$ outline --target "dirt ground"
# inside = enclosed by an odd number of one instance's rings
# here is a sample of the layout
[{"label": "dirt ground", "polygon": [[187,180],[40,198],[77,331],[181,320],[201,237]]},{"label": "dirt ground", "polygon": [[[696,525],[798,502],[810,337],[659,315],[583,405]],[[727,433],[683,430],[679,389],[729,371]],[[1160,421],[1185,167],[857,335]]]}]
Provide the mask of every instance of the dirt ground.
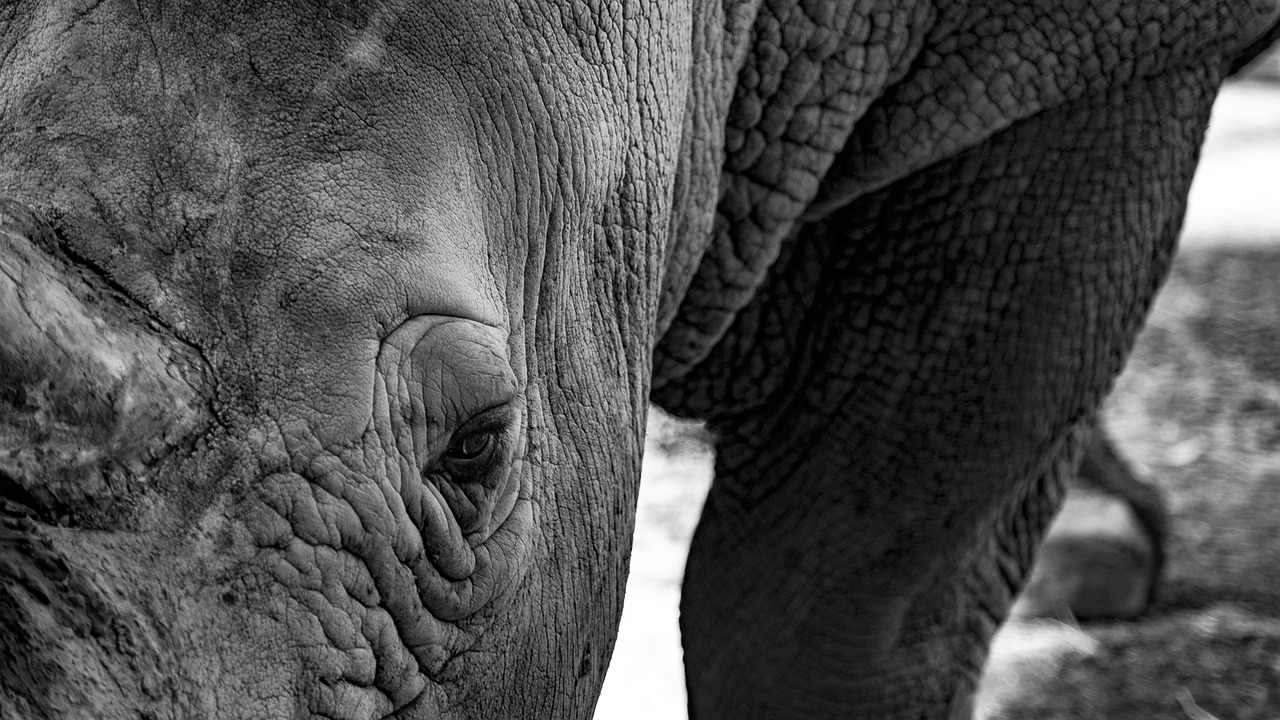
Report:
[{"label": "dirt ground", "polygon": [[[1280,164],[1280,83],[1263,79],[1226,87],[1217,104],[1184,231],[1182,253],[1105,413],[1115,437],[1137,470],[1165,489],[1174,516],[1166,583],[1155,608],[1139,621],[1069,625],[1046,623],[1008,627],[997,637],[980,700],[980,712],[990,718],[1071,718],[1217,720],[1280,718],[1280,392],[1280,188],[1273,179]],[[680,578],[686,549],[711,474],[707,448],[681,439],[680,428],[659,422],[651,426],[640,498],[632,569],[618,644],[595,719],[686,718],[677,617]]]}]

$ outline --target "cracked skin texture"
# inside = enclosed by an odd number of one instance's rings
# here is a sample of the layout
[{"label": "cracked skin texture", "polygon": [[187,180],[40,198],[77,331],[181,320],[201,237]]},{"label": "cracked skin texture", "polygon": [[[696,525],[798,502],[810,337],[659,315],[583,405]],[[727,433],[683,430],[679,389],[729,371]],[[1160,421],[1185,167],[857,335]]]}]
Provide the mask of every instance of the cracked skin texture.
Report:
[{"label": "cracked skin texture", "polygon": [[79,2],[24,0],[0,6],[0,246],[6,254],[3,321],[17,330],[0,352],[7,375],[0,400],[0,717],[588,718],[612,650],[626,573],[646,400],[708,419],[720,435],[717,476],[689,558],[682,615],[693,717],[962,717],[990,635],[1023,577],[1097,403],[1120,366],[1168,260],[1215,86],[1275,18],[1263,5],[1204,2],[1177,9],[1091,0],[1071,4],[812,2],[611,4]]}]

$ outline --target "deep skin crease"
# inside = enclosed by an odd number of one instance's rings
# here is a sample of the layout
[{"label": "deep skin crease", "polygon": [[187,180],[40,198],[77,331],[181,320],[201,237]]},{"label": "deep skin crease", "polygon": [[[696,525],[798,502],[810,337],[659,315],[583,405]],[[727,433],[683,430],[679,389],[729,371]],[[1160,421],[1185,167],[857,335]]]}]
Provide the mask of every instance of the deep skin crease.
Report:
[{"label": "deep skin crease", "polygon": [[1118,369],[1167,266],[1208,110],[1221,77],[1276,18],[1263,4],[1193,6],[834,2],[420,3],[15,0],[0,5],[0,492],[0,718],[589,718],[613,647],[629,555],[647,400],[708,419],[720,437],[716,479],[690,555],[682,611],[692,717],[963,717],[991,634],[1021,580],[1096,406]]},{"label": "deep skin crease", "polygon": [[[0,194],[34,215],[11,221],[8,253],[29,240],[53,257],[51,273],[84,269],[79,309],[99,329],[148,323],[182,365],[199,416],[162,451],[122,467],[113,457],[48,478],[30,463],[7,472],[35,489],[4,526],[5,647],[0,702],[4,717],[472,717],[585,717],[599,692],[620,611],[643,432],[652,328],[688,80],[688,61],[666,50],[688,40],[689,12],[587,12],[479,4],[6,2],[0,89]],[[43,422],[34,391],[5,411],[19,427]],[[149,368],[156,361],[115,330],[109,351]],[[661,53],[653,62],[623,47],[642,37]],[[130,432],[121,402],[104,402],[108,421]],[[99,394],[116,398],[130,391],[126,373]],[[85,476],[108,476],[90,496],[75,491]],[[30,312],[33,337],[54,313]],[[54,305],[41,295],[19,305]]]}]

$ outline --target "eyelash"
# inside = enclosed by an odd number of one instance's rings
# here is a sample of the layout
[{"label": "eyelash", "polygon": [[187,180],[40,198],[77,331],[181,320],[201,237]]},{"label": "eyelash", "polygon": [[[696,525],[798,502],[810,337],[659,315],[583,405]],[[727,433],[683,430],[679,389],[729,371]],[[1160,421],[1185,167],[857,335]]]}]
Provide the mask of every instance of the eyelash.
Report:
[{"label": "eyelash", "polygon": [[[512,420],[510,413],[503,408],[495,412],[485,412],[465,423],[452,436],[444,451],[425,474],[445,478],[454,483],[471,482],[482,482],[505,452],[505,444],[509,442],[509,430]],[[474,458],[452,458],[448,456],[449,449],[455,447],[460,441],[478,435],[488,435],[491,439],[486,447]]]},{"label": "eyelash", "polygon": [[[490,429],[480,429],[452,439],[443,456],[455,462],[472,462],[480,459],[487,453],[492,450],[494,444],[497,440],[498,432]],[[466,442],[480,438],[484,441],[484,445],[474,452],[465,451]],[[456,447],[460,451],[456,453],[453,452]]]}]

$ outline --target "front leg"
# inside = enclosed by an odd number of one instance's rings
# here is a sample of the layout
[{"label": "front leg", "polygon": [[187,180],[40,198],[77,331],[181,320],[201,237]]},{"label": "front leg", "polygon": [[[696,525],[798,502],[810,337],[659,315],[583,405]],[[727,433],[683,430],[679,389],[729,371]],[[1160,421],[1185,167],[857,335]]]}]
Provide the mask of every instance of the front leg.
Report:
[{"label": "front leg", "polygon": [[674,411],[706,416],[719,435],[716,475],[690,552],[680,612],[692,718],[966,718],[989,638],[1005,615],[1079,454],[1086,426],[1121,365],[1168,265],[1219,69],[1189,67],[1092,95],[1018,123],[981,144],[891,185],[795,232],[764,285],[711,355],[681,380],[660,387],[655,399]]}]

